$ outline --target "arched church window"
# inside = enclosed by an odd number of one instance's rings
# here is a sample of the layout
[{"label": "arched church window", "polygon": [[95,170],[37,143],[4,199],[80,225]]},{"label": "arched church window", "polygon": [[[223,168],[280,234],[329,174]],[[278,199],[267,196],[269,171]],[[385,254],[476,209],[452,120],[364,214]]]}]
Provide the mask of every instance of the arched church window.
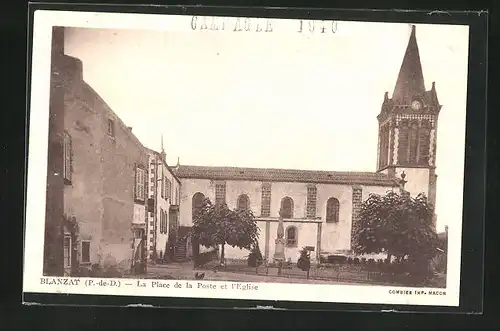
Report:
[{"label": "arched church window", "polygon": [[198,192],[194,194],[192,200],[192,215],[193,219],[194,217],[199,210],[200,210],[203,204],[203,202],[205,198],[204,194],[200,192]]},{"label": "arched church window", "polygon": [[248,210],[250,206],[249,199],[249,197],[245,194],[243,194],[239,196],[237,202],[237,209],[240,210]]},{"label": "arched church window", "polygon": [[379,168],[381,168],[387,166],[389,162],[388,157],[389,159],[389,133],[390,135],[389,125],[386,124],[381,127],[379,140],[380,146],[379,145],[380,151]]},{"label": "arched church window", "polygon": [[409,134],[410,130],[408,121],[404,120],[402,120],[399,124],[399,130],[398,153],[398,163],[401,164],[407,164],[409,160],[408,158],[409,138]]},{"label": "arched church window", "polygon": [[295,226],[291,226],[287,228],[285,233],[286,235],[286,243],[287,247],[297,247],[298,241],[298,232],[296,227]]},{"label": "arched church window", "polygon": [[337,223],[339,220],[339,200],[333,197],[332,197],[327,200],[326,213],[326,222],[329,223]]},{"label": "arched church window", "polygon": [[416,163],[418,158],[418,130],[419,130],[418,126],[418,122],[414,121],[413,120],[410,126],[409,147],[409,153],[408,151],[409,157],[409,163]]},{"label": "arched church window", "polygon": [[430,139],[431,123],[427,120],[423,120],[419,131],[419,164],[424,165],[428,165],[429,163],[430,151]]},{"label": "arched church window", "polygon": [[290,197],[286,197],[282,199],[281,204],[281,216],[284,218],[293,218],[293,201]]}]

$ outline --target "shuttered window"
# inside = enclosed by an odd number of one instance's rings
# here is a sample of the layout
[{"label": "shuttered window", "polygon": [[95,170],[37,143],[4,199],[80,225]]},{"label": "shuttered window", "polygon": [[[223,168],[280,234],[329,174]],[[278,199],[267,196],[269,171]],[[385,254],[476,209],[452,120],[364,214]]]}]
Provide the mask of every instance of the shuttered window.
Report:
[{"label": "shuttered window", "polygon": [[144,201],[145,189],[145,171],[142,167],[136,166],[136,170],[135,189],[135,199],[140,201]]}]

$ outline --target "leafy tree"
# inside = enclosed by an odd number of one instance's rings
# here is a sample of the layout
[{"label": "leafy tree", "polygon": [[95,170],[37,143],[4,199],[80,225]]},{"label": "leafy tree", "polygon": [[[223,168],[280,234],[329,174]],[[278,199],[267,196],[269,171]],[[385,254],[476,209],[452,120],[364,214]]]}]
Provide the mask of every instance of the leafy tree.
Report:
[{"label": "leafy tree", "polygon": [[357,254],[387,252],[389,260],[394,255],[400,262],[405,256],[421,269],[425,263],[429,262],[435,254],[438,243],[436,233],[433,227],[433,218],[434,214],[433,207],[428,204],[426,196],[422,193],[413,198],[408,194],[399,194],[395,192],[389,192],[385,195],[372,194],[362,205],[358,221],[354,224],[353,233],[353,249]]},{"label": "leafy tree", "polygon": [[239,209],[231,210],[225,203],[217,204],[212,204],[208,198],[205,198],[203,202],[193,216],[193,226],[190,233],[197,242],[206,247],[221,246],[221,263],[224,263],[224,249],[226,244],[235,247],[248,249],[252,249],[257,243],[259,232],[253,213],[249,210],[245,209],[237,210]]}]

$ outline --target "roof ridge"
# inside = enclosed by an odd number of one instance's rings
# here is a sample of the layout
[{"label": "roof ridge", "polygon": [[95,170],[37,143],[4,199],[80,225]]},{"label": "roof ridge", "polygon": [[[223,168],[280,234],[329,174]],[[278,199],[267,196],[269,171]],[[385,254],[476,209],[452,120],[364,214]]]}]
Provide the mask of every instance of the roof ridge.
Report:
[{"label": "roof ridge", "polygon": [[354,174],[369,174],[378,175],[384,177],[389,177],[387,174],[375,172],[367,171],[348,171],[326,170],[300,169],[294,168],[272,168],[264,167],[266,168],[252,167],[248,167],[226,166],[214,166],[192,165],[180,165],[179,168],[189,169],[188,168],[206,169],[223,170],[223,169],[240,170],[245,170],[268,171],[273,171],[296,172],[308,172],[323,173]]},{"label": "roof ridge", "polygon": [[358,185],[389,186],[394,187],[398,185],[397,180],[387,174],[375,172],[361,172],[347,171],[341,172],[317,170],[284,169],[268,168],[254,168],[209,166],[199,166],[181,165],[173,170],[179,178],[193,178],[215,180],[240,180],[270,182],[291,182],[314,183],[320,183],[350,185]]}]

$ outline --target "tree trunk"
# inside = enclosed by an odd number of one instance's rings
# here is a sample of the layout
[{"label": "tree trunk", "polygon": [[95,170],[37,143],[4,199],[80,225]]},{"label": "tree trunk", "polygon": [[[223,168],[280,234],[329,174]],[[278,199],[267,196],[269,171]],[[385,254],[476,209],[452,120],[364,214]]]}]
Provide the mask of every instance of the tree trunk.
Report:
[{"label": "tree trunk", "polygon": [[221,259],[220,263],[221,265],[225,265],[225,244],[224,242],[221,246]]},{"label": "tree trunk", "polygon": [[391,263],[392,255],[392,254],[388,252],[387,255],[387,263]]}]

